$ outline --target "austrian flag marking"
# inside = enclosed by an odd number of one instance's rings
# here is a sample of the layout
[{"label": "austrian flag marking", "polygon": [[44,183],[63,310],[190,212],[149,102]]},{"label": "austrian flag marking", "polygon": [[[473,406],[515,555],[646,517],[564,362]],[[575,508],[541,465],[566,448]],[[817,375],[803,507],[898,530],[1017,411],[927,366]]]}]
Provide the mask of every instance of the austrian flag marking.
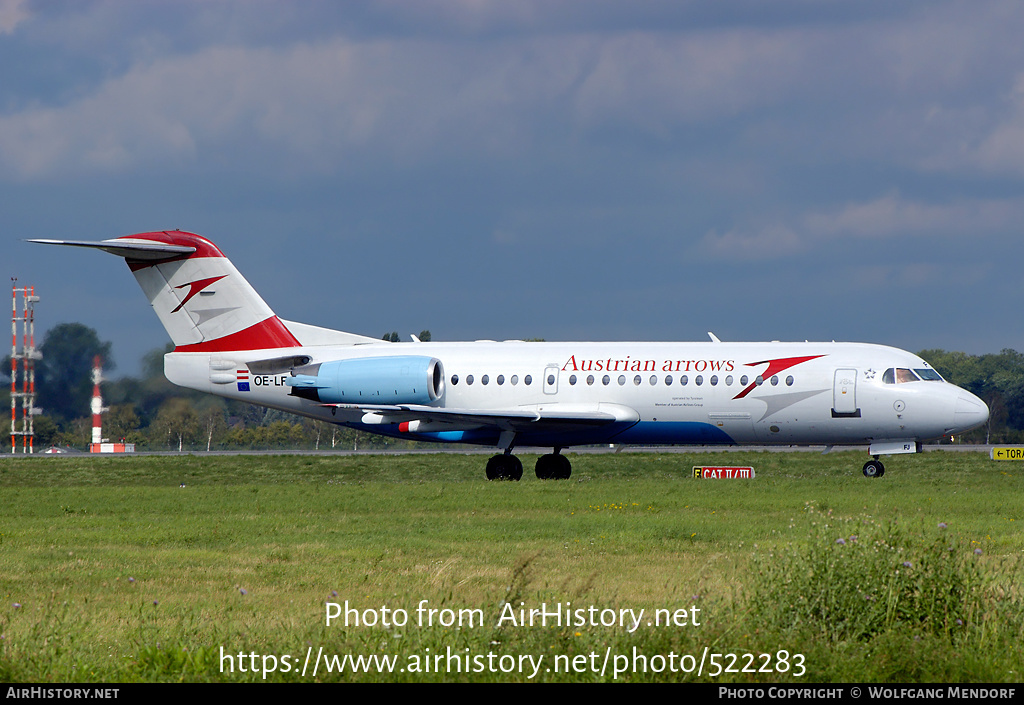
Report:
[{"label": "austrian flag marking", "polygon": [[249,370],[236,370],[237,391],[242,392],[250,392],[249,377]]}]

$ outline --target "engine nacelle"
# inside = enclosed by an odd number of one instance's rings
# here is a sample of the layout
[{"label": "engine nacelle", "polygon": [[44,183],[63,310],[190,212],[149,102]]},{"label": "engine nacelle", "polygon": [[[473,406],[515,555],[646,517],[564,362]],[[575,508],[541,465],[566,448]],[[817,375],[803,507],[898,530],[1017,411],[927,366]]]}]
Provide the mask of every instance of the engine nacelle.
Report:
[{"label": "engine nacelle", "polygon": [[330,361],[293,369],[285,384],[293,389],[290,394],[321,403],[364,404],[429,404],[444,395],[444,373],[442,363],[435,358],[420,356],[389,356]]}]

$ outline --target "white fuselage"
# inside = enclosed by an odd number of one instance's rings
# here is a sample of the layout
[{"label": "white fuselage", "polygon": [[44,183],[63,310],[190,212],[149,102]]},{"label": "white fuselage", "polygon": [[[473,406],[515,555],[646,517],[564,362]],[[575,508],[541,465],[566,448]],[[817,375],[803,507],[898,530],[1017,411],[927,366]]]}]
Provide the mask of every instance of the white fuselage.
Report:
[{"label": "white fuselage", "polygon": [[[171,353],[166,356],[166,377],[185,387],[389,435],[420,439],[495,444],[500,430],[471,423],[427,423],[411,429],[395,423],[376,423],[365,412],[295,397],[286,382],[291,373],[285,368],[263,373],[248,368],[247,362],[290,356],[309,356],[311,363],[405,355],[434,357],[443,364],[443,393],[432,405],[439,408],[486,410],[523,410],[612,413],[617,423],[565,433],[519,431],[516,444],[563,446],[597,443],[674,444],[879,444],[880,452],[913,452],[911,445],[973,428],[987,418],[987,408],[976,396],[942,380],[916,355],[891,347],[854,343],[499,342],[482,341],[465,343],[379,343],[217,353]],[[895,370],[919,371],[909,380],[898,379]]]}]

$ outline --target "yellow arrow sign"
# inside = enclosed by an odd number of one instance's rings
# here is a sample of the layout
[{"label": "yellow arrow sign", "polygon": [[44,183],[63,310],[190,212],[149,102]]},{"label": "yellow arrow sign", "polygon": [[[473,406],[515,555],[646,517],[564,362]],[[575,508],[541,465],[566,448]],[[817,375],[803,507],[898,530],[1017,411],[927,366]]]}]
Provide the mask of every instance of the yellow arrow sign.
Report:
[{"label": "yellow arrow sign", "polygon": [[992,447],[991,456],[993,460],[1024,460],[1024,447]]}]

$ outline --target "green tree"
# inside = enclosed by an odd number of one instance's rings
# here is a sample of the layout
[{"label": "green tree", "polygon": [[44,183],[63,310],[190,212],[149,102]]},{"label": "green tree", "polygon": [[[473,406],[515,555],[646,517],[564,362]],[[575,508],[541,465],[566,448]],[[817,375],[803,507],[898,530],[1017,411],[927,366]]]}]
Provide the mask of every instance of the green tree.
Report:
[{"label": "green tree", "polygon": [[171,398],[161,406],[150,428],[155,441],[165,443],[168,447],[172,447],[176,444],[178,451],[182,451],[186,442],[191,443],[195,442],[200,428],[200,419],[192,404],[189,400],[180,398]]},{"label": "green tree", "polygon": [[69,420],[89,413],[92,390],[92,370],[94,356],[99,355],[103,360],[103,370],[114,369],[110,342],[101,342],[95,330],[79,323],[62,323],[48,330],[39,349],[43,358],[36,363],[37,406],[42,407],[48,415],[58,420]]},{"label": "green tree", "polygon": [[206,443],[206,450],[210,451],[214,444],[220,445],[228,429],[225,416],[226,405],[222,398],[211,398],[203,404],[198,412],[199,424]]},{"label": "green tree", "polygon": [[54,445],[59,432],[59,426],[53,419],[45,415],[38,415],[33,418],[34,444],[36,452],[43,450],[50,446]]},{"label": "green tree", "polygon": [[103,416],[103,435],[116,443],[122,439],[128,440],[139,427],[140,420],[132,404],[120,404],[111,407]]}]

